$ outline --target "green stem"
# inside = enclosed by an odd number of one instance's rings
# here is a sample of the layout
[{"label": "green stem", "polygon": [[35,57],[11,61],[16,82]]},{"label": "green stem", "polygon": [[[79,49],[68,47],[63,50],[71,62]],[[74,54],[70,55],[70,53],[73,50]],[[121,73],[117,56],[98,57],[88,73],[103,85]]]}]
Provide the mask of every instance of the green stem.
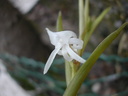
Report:
[{"label": "green stem", "polygon": [[65,61],[65,71],[66,77],[66,81],[67,87],[68,85],[75,75],[79,67],[79,62],[73,61],[75,62],[71,62]]},{"label": "green stem", "polygon": [[79,62],[75,61],[71,63],[69,64],[71,64],[72,72],[72,79],[74,77],[79,68],[79,64],[80,66]]},{"label": "green stem", "polygon": [[72,62],[65,61],[65,69],[66,81],[67,87],[70,82],[72,78],[72,71],[71,64],[70,63]]},{"label": "green stem", "polygon": [[79,0],[79,39],[81,37],[84,27],[84,15],[83,13],[84,11],[83,12],[84,8],[83,0]]}]

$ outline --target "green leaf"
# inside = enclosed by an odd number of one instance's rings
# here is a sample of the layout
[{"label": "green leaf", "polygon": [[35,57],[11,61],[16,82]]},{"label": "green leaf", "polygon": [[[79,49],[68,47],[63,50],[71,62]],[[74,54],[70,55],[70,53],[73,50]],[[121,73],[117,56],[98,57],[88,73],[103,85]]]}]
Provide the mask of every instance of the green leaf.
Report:
[{"label": "green leaf", "polygon": [[76,74],[68,86],[63,96],[76,96],[79,89],[82,84],[82,83],[85,79],[90,71],[92,67],[101,54],[112,42],[121,32],[128,23],[128,22],[126,23],[125,23],[119,28],[104,39],[97,47],[93,52],[89,58],[87,60],[80,68],[77,72]]},{"label": "green leaf", "polygon": [[[87,31],[85,35],[83,36],[85,36],[84,39],[84,44],[82,49],[80,53],[81,56],[82,54],[83,53],[88,42],[92,34],[99,24],[103,19],[110,9],[110,7],[106,9],[97,17],[97,18],[92,24],[90,30],[86,30],[85,28],[85,31]],[[89,26],[88,25],[88,27],[89,27]]]},{"label": "green leaf", "polygon": [[56,26],[56,31],[63,31],[63,26],[62,21],[62,17],[61,10],[58,15]]},{"label": "green leaf", "polygon": [[97,18],[94,22],[92,26],[92,30],[91,28],[90,33],[92,33],[99,24],[103,19],[108,12],[109,12],[111,8],[109,7],[105,9]]}]

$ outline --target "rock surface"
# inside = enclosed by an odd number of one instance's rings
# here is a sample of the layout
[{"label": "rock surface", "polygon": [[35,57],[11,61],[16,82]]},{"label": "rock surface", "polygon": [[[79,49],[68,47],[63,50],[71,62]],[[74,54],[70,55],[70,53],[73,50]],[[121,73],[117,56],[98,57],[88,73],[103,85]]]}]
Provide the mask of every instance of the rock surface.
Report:
[{"label": "rock surface", "polygon": [[18,84],[8,73],[1,59],[0,62],[0,96],[32,96],[30,94],[26,92],[23,88],[19,87],[21,86],[19,85]]}]

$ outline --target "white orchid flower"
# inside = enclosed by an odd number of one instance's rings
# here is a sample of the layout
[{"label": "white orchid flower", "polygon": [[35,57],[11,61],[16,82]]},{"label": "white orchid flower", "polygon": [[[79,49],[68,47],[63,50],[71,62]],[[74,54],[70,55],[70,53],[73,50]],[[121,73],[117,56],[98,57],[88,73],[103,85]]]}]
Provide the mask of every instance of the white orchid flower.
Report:
[{"label": "white orchid flower", "polygon": [[74,60],[73,59],[81,63],[83,63],[87,60],[85,60],[78,55],[76,54],[78,53],[76,53],[78,49],[81,49],[83,45],[83,41],[79,39],[77,39],[77,37],[75,33],[71,31],[66,31],[54,32],[50,31],[47,27],[46,29],[48,34],[51,42],[55,47],[55,48],[52,52],[48,59],[44,68],[44,74],[47,73],[47,72],[51,65],[56,55],[58,54],[63,56],[65,60],[70,61]]}]

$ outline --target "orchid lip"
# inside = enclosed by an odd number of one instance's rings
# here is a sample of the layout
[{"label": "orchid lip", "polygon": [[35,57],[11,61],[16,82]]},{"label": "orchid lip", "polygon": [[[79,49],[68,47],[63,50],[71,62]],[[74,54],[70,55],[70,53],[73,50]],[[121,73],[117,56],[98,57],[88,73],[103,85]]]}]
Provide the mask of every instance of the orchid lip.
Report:
[{"label": "orchid lip", "polygon": [[61,46],[56,46],[58,47],[54,49],[50,55],[48,59],[44,68],[44,74],[46,74],[50,67],[55,57],[59,50],[60,50]]}]

